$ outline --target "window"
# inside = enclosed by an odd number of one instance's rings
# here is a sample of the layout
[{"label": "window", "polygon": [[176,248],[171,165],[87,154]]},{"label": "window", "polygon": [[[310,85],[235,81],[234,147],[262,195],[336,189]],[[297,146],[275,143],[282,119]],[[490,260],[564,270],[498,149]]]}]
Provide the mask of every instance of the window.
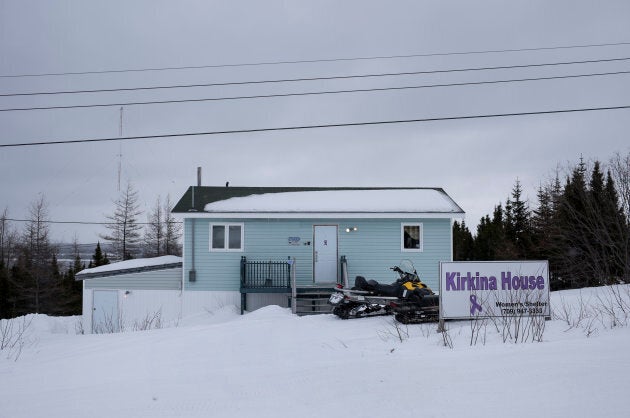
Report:
[{"label": "window", "polygon": [[414,251],[419,252],[423,251],[423,229],[421,223],[405,223],[401,225],[401,251]]},{"label": "window", "polygon": [[210,224],[210,251],[243,251],[244,227],[242,223],[226,223],[222,224]]}]

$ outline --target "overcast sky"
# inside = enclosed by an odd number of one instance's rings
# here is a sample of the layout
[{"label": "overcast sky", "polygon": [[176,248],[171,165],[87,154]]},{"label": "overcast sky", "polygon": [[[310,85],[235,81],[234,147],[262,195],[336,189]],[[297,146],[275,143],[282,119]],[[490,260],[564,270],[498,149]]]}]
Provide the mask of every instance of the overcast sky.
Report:
[{"label": "overcast sky", "polygon": [[[0,94],[87,89],[119,88],[422,71],[624,58],[630,58],[630,44],[579,48],[442,55],[446,53],[506,50],[618,43],[630,43],[630,3],[626,1],[379,1],[118,1],[50,1],[0,0]],[[7,207],[11,218],[26,218],[29,204],[45,194],[51,221],[104,221],[118,195],[118,167],[121,163],[123,188],[128,181],[140,192],[142,208],[149,211],[158,195],[177,201],[188,187],[196,182],[196,167],[203,167],[203,185],[266,186],[441,186],[467,213],[467,223],[473,226],[498,203],[505,200],[518,177],[533,206],[537,187],[561,167],[580,158],[607,160],[614,152],[629,153],[630,109],[611,111],[349,127],[114,142],[0,148],[0,211]],[[135,136],[445,117],[630,105],[630,74],[565,79],[326,95],[124,106],[122,136]],[[181,89],[39,96],[0,97],[0,109],[68,105],[155,101],[442,84],[630,71],[630,60],[597,63],[451,73]],[[0,144],[119,137],[120,106],[89,108],[0,112]],[[18,75],[330,59],[404,55],[422,55],[404,58],[325,61],[303,63],[71,75],[8,77]],[[96,242],[103,226],[52,225],[54,241]]]}]

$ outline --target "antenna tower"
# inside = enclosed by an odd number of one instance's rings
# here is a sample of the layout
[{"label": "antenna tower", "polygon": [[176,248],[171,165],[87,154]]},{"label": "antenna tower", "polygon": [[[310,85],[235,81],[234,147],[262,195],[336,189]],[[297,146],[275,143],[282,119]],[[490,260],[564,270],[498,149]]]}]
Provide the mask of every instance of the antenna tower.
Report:
[{"label": "antenna tower", "polygon": [[[122,141],[119,141],[118,168],[118,192],[120,192],[121,188],[121,177],[122,155]],[[120,107],[119,128],[119,136],[122,137],[123,131],[123,107]]]}]

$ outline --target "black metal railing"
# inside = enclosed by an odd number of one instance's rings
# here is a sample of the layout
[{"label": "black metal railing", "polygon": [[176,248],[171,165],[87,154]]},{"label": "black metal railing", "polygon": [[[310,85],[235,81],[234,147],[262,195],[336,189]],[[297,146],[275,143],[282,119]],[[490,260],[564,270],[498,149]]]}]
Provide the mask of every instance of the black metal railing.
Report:
[{"label": "black metal railing", "polygon": [[245,256],[241,256],[241,288],[291,288],[291,270],[292,264],[289,259],[280,261],[253,261],[247,260]]}]

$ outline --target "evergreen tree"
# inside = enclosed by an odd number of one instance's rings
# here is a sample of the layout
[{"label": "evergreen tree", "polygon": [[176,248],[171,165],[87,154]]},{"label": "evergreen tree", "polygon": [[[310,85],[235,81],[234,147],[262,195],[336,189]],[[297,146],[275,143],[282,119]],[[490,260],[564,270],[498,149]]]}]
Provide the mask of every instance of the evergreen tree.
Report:
[{"label": "evergreen tree", "polygon": [[14,317],[25,315],[31,313],[36,312],[36,305],[34,301],[34,296],[35,283],[32,275],[27,268],[22,255],[18,255],[18,259],[13,265],[10,270],[9,279],[10,286],[14,291],[8,295],[8,302],[11,307],[11,316]]},{"label": "evergreen tree", "polygon": [[557,242],[556,250],[558,251],[557,256],[560,261],[558,268],[558,273],[561,280],[565,282],[568,287],[575,288],[584,287],[588,285],[591,276],[589,272],[590,268],[585,264],[586,249],[584,247],[584,238],[588,235],[585,225],[587,217],[587,204],[588,198],[586,184],[586,166],[582,158],[579,163],[573,170],[571,176],[567,178],[562,197],[559,204],[558,215],[557,234],[555,238]]},{"label": "evergreen tree", "polygon": [[583,242],[587,240],[582,246],[587,256],[590,273],[588,284],[592,286],[607,282],[612,275],[610,260],[611,238],[609,221],[606,219],[608,202],[605,196],[604,187],[604,176],[601,170],[599,161],[595,161],[591,175],[585,204],[586,208],[584,223],[584,229],[588,237],[582,237]]},{"label": "evergreen tree", "polygon": [[80,315],[82,311],[82,281],[76,281],[76,273],[84,269],[84,265],[81,260],[77,250],[76,250],[73,264],[71,265],[63,276],[62,283],[62,302],[60,305],[60,315]]},{"label": "evergreen tree", "polygon": [[607,232],[610,243],[607,262],[610,264],[610,282],[630,282],[630,226],[623,212],[623,207],[618,196],[617,189],[610,170],[607,172],[606,183],[603,194],[602,216],[604,219],[604,228]]},{"label": "evergreen tree", "polygon": [[9,264],[11,259],[12,247],[12,240],[13,234],[10,229],[10,225],[8,219],[8,209],[5,208],[0,217],[0,319],[12,317],[12,307],[10,300],[13,291],[9,277]]},{"label": "evergreen tree", "polygon": [[42,301],[42,312],[51,315],[65,315],[66,313],[64,306],[66,302],[66,298],[63,280],[63,276],[60,271],[56,254],[54,252],[50,263],[50,279],[47,285],[47,290]]},{"label": "evergreen tree", "polygon": [[472,235],[464,221],[460,224],[456,221],[453,224],[453,260],[458,261],[473,260],[473,239]]},{"label": "evergreen tree", "polygon": [[541,185],[538,190],[537,194],[538,206],[533,212],[532,222],[533,242],[534,247],[533,254],[536,254],[536,258],[543,259],[548,255],[551,242],[551,235],[550,233],[553,226],[554,216],[552,197],[550,191]]},{"label": "evergreen tree", "polygon": [[[98,267],[99,266],[109,264],[109,260],[107,259],[107,255],[102,252],[99,240],[96,247],[88,268]],[[75,259],[75,269],[76,267],[76,257]],[[75,273],[77,272],[79,271],[75,271]],[[80,258],[79,261],[80,263]]]},{"label": "evergreen tree", "polygon": [[0,319],[11,318],[12,316],[12,311],[10,302],[9,302],[11,290],[9,282],[9,272],[4,263],[2,259],[0,259]]},{"label": "evergreen tree", "polygon": [[481,218],[477,228],[476,235],[473,242],[474,243],[473,250],[473,260],[490,261],[495,260],[493,238],[496,234],[489,216],[487,215]]},{"label": "evergreen tree", "polygon": [[522,199],[522,188],[519,180],[517,178],[511,197],[506,205],[506,217],[504,225],[506,238],[514,250],[514,256],[518,259],[525,259],[529,257],[529,253],[531,249],[532,234],[530,213],[527,202]]},{"label": "evergreen tree", "polygon": [[555,181],[547,186],[540,186],[537,194],[538,206],[533,212],[532,219],[532,246],[530,252],[530,258],[549,261],[550,284],[553,290],[560,289],[566,287],[556,273],[559,260],[557,256],[557,244],[555,239],[557,224],[557,203],[561,194],[561,188],[558,176],[556,176]]},{"label": "evergreen tree", "polygon": [[510,244],[506,239],[504,225],[504,211],[502,205],[500,204],[494,207],[492,219],[487,215],[480,220],[474,240],[473,256],[475,260],[483,260],[488,261],[512,259],[513,250]]}]

